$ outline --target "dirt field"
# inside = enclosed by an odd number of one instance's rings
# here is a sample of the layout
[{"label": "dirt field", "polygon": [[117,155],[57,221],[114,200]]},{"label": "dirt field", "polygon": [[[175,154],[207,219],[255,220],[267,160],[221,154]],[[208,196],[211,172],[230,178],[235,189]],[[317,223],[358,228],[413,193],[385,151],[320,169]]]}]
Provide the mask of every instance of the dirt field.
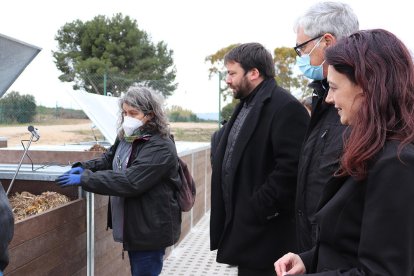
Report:
[{"label": "dirt field", "polygon": [[[36,145],[58,145],[71,144],[86,141],[94,141],[93,130],[98,139],[102,139],[102,136],[98,129],[91,130],[92,122],[88,120],[81,119],[77,120],[72,119],[70,120],[60,120],[61,124],[45,125],[34,125],[39,131],[41,138],[36,143]],[[209,141],[209,137],[217,128],[217,123],[171,123],[171,129],[177,140],[204,141]],[[28,125],[22,125],[20,126],[0,126],[0,137],[5,137],[9,147],[21,145],[21,139],[30,139],[31,135],[27,128]]]}]

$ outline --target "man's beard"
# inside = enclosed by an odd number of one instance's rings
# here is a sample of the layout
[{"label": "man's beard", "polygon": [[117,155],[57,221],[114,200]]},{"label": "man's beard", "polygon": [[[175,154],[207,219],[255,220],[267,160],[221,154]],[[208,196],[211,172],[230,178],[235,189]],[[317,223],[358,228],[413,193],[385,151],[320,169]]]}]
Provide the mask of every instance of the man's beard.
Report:
[{"label": "man's beard", "polygon": [[233,88],[233,97],[236,99],[242,99],[248,96],[252,90],[252,89],[251,85],[246,77],[245,78],[244,76],[239,85]]}]

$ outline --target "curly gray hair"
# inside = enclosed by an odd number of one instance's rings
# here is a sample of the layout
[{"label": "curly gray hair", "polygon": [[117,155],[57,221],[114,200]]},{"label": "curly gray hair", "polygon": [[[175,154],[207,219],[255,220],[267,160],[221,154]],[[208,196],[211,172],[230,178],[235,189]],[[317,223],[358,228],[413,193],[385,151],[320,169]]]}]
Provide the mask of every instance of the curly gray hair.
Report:
[{"label": "curly gray hair", "polygon": [[119,105],[120,109],[118,123],[118,137],[120,138],[124,137],[124,131],[122,127],[124,119],[122,112],[122,107],[124,103],[129,105],[141,111],[145,114],[150,114],[154,117],[143,126],[143,130],[154,133],[158,133],[165,137],[170,134],[169,125],[168,119],[163,106],[164,101],[164,97],[159,93],[147,87],[139,86],[131,86],[125,94],[119,101]]}]

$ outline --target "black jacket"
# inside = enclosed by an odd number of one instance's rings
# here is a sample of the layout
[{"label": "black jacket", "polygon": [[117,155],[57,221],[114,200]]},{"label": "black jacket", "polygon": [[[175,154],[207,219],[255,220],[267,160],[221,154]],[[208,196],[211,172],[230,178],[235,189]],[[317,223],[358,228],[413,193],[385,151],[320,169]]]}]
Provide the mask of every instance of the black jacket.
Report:
[{"label": "black jacket", "polygon": [[211,146],[210,159],[212,165],[214,157],[214,156],[217,149],[219,143],[224,132],[226,125],[227,122],[225,120],[222,124],[221,128],[217,130],[212,134],[211,139]]},{"label": "black jacket", "polygon": [[343,147],[343,137],[346,127],[340,123],[340,118],[334,106],[326,103],[325,100],[329,87],[327,81],[314,81],[309,86],[314,89],[313,107],[311,119],[304,143],[301,152],[298,171],[298,181],[296,199],[296,214],[297,232],[299,251],[302,252],[311,249],[316,242],[312,239],[312,233],[316,230],[312,227],[314,213],[324,187],[333,177],[334,173],[339,168],[339,160]]},{"label": "black jacket", "polygon": [[319,273],[311,275],[343,275],[414,276],[414,145],[410,145],[403,149],[400,156],[397,155],[398,147],[398,141],[388,142],[369,168],[367,180],[357,182],[351,177],[333,180],[326,185],[315,218],[318,226],[316,247],[312,250],[300,255],[307,268],[307,273]]},{"label": "black jacket", "polygon": [[1,182],[0,183],[0,271],[4,271],[9,262],[8,249],[9,244],[12,239],[14,232],[14,219],[12,211],[7,197]]},{"label": "black jacket", "polygon": [[254,269],[272,269],[275,261],[288,251],[296,251],[296,241],[294,223],[294,200],[296,188],[297,165],[300,149],[307,126],[309,118],[307,111],[293,96],[277,85],[274,79],[265,80],[255,96],[254,105],[246,118],[235,143],[227,184],[231,193],[230,202],[226,203],[232,208],[226,214],[222,186],[222,164],[230,131],[238,114],[242,108],[241,103],[237,106],[230,120],[226,125],[214,154],[212,169],[210,235],[211,250],[218,249],[217,256],[218,262],[242,266]]},{"label": "black jacket", "polygon": [[[86,169],[83,173],[81,179],[82,189],[99,194],[125,197],[124,216],[124,225],[123,244],[125,250],[154,250],[164,248],[173,244],[178,241],[181,229],[181,213],[175,193],[181,182],[178,173],[178,159],[175,146],[171,138],[164,138],[158,135],[152,135],[149,140],[134,140],[126,171],[116,172],[112,170],[112,163],[118,142],[99,158],[77,164]],[[109,208],[108,225],[111,226],[110,207]]]}]

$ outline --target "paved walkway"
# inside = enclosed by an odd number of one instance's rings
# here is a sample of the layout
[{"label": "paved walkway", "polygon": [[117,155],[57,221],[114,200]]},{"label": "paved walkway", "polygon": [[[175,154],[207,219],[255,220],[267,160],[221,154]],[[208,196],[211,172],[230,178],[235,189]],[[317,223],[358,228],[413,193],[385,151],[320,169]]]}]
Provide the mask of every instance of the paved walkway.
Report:
[{"label": "paved walkway", "polygon": [[161,275],[164,276],[211,276],[215,275],[224,276],[237,276],[237,268],[222,264],[216,262],[216,251],[210,251],[209,246],[209,223],[210,213],[207,213],[192,229],[190,233],[185,237],[179,245],[175,248],[164,262],[163,269]]}]

